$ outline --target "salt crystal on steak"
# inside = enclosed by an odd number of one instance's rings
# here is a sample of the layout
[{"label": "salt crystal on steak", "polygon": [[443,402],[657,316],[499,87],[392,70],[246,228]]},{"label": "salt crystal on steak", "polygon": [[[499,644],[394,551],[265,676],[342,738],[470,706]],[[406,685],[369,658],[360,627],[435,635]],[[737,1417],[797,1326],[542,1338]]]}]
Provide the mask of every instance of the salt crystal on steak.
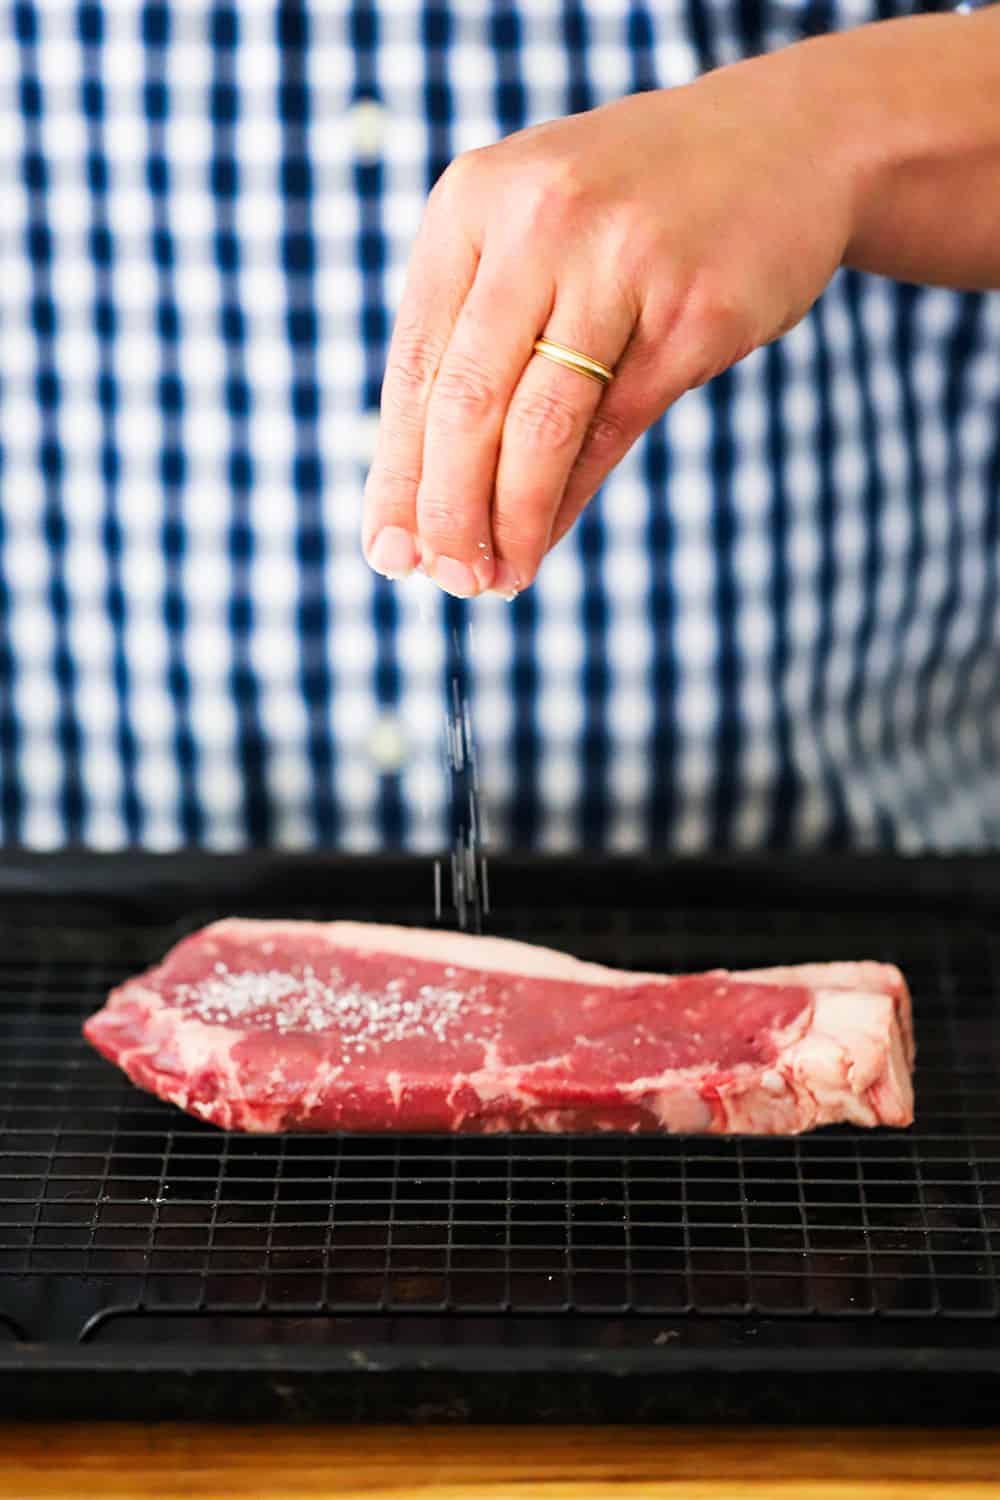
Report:
[{"label": "salt crystal on steak", "polygon": [[678,977],[613,970],[530,944],[375,924],[231,920],[216,923],[178,943],[158,966],[117,988],[84,1028],[88,1040],[138,1085],[224,1128],[263,1132],[294,1130],[502,1132],[520,1130],[793,1134],[831,1123],[903,1126],[912,1122],[913,1038],[908,990],[897,968],[875,963],[818,964],[733,974],[722,971]]}]

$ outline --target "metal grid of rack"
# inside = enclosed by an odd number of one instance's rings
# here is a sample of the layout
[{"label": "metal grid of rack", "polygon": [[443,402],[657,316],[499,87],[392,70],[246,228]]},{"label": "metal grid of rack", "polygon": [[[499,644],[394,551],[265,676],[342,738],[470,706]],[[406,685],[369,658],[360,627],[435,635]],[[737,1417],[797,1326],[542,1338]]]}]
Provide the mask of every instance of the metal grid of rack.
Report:
[{"label": "metal grid of rack", "polygon": [[[171,938],[164,930],[106,924],[85,934],[15,923],[2,929],[4,961],[0,968],[0,1323],[18,1338],[75,1340],[98,1337],[113,1313],[397,1315],[436,1313],[568,1318],[584,1313],[680,1320],[704,1317],[989,1319],[997,1317],[1000,1240],[1000,970],[991,926],[974,918],[904,922],[899,914],[705,908],[678,911],[518,908],[506,903],[494,928],[612,963],[665,970],[866,956],[899,962],[914,988],[918,1035],[917,1126],[908,1132],[833,1130],[795,1140],[559,1138],[237,1137],[202,1126],[134,1088],[81,1041],[80,1024],[113,983],[158,957]],[[405,920],[424,915],[401,907],[379,917]]]}]

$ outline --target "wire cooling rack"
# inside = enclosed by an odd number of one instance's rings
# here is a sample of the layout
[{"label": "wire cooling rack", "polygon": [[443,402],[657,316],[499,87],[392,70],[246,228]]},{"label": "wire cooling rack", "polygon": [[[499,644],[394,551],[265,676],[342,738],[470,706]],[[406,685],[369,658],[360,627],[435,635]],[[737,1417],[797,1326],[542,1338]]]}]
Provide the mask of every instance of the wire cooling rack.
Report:
[{"label": "wire cooling rack", "polygon": [[[223,1134],[138,1091],[81,1041],[80,1025],[112,985],[158,957],[180,932],[225,909],[289,911],[426,921],[413,864],[333,866],[329,905],[315,906],[316,880],[264,873],[226,888],[228,866],[210,863],[201,889],[186,880],[150,896],[150,911],[125,904],[112,882],[83,901],[43,880],[0,896],[0,1344],[10,1364],[19,1348],[140,1347],[349,1343],[353,1349],[441,1340],[445,1328],[477,1328],[499,1343],[552,1348],[580,1344],[583,1329],[616,1346],[736,1345],[767,1329],[768,1348],[809,1342],[840,1347],[876,1324],[882,1340],[949,1346],[994,1346],[1000,1326],[1000,979],[989,867],[974,866],[972,884],[861,881],[767,877],[721,867],[689,881],[632,866],[627,881],[595,863],[570,865],[560,881],[544,866],[497,872],[494,928],[617,965],[671,970],[866,956],[900,963],[913,987],[917,1024],[917,1125],[909,1131],[829,1130],[795,1140],[581,1137],[248,1137]],[[682,888],[687,899],[671,906],[662,896]]]}]

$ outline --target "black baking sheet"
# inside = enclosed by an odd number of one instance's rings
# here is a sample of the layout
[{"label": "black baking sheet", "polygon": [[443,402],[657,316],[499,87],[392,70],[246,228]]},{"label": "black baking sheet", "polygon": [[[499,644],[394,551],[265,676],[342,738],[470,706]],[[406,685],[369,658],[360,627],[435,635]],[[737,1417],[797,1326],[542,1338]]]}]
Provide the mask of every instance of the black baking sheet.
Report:
[{"label": "black baking sheet", "polygon": [[997,961],[1000,860],[904,861],[879,857],[700,861],[491,860],[492,930],[626,967],[673,970],[866,956],[900,963],[914,988],[919,1053],[916,1127],[908,1131],[829,1130],[795,1140],[227,1136],[138,1091],[80,1040],[79,1025],[112,984],[157,958],[175,937],[217,914],[244,913],[433,922],[431,861],[399,858],[6,855],[0,881],[0,1396],[11,1414],[616,1419],[994,1420],[1000,1388],[1000,972]]}]

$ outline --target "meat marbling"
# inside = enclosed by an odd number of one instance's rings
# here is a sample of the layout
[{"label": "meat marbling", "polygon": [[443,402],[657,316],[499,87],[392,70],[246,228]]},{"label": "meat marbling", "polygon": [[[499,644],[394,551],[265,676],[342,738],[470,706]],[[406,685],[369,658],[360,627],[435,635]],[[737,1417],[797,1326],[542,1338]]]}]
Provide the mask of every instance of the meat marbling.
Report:
[{"label": "meat marbling", "polygon": [[88,1040],[137,1084],[192,1114],[226,1128],[262,1132],[293,1130],[504,1132],[518,1130],[792,1134],[830,1123],[903,1126],[912,1122],[913,1036],[908,988],[896,967],[871,962],[818,964],[731,974],[724,971],[678,977],[613,970],[526,943],[374,924],[228,919],[178,942],[158,966],[118,987],[84,1028]]}]

